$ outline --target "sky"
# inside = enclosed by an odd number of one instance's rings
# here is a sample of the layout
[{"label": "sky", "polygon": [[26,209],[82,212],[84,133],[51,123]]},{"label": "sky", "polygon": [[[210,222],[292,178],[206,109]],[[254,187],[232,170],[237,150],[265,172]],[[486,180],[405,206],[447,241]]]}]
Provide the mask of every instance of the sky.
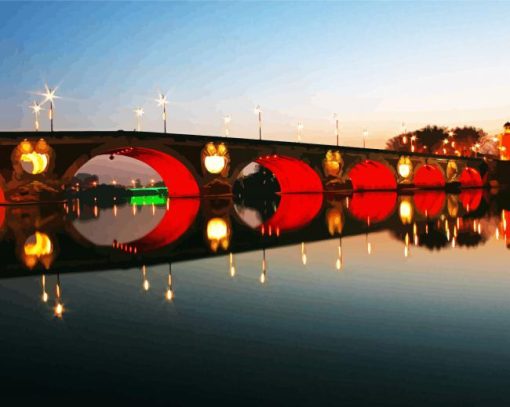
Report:
[{"label": "sky", "polygon": [[[431,124],[448,126],[473,125],[495,134],[510,117],[510,88],[508,43],[510,39],[510,2],[273,2],[43,3],[0,3],[0,130],[28,130],[33,128],[33,120],[28,104],[40,97],[33,94],[45,85],[59,86],[55,117],[55,130],[98,130],[133,129],[136,125],[133,108],[144,106],[143,130],[162,131],[161,113],[155,101],[158,91],[166,92],[169,100],[169,132],[194,134],[223,134],[223,116],[231,115],[231,135],[246,138],[257,138],[257,120],[252,109],[259,104],[262,109],[264,139],[297,140],[297,122],[304,123],[303,138],[305,142],[334,143],[334,112],[340,117],[341,144],[361,146],[363,128],[368,130],[367,147],[383,147],[385,141],[399,132],[403,121],[409,130]],[[43,129],[49,127],[46,115],[42,121]]]}]

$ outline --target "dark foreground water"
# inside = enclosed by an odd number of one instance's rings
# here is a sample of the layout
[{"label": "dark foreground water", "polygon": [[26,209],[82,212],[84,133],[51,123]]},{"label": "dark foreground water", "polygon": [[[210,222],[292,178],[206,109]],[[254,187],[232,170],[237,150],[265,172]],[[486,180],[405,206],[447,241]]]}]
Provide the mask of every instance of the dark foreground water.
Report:
[{"label": "dark foreground water", "polygon": [[[294,206],[290,213],[307,221],[289,228],[288,217],[275,221],[282,200],[264,213],[265,203],[256,210],[229,203],[226,209],[203,202],[187,231],[169,243],[149,251],[142,239],[160,223],[168,211],[164,206],[124,207],[103,210],[68,208],[11,209],[4,214],[1,249],[4,260],[0,288],[0,397],[7,401],[28,401],[39,404],[55,398],[72,404],[149,402],[170,405],[212,404],[270,405],[507,405],[510,400],[510,259],[507,243],[505,199],[478,193],[468,196],[427,195],[426,205],[417,197],[377,196],[358,208],[354,197],[321,200],[320,210],[311,221]],[[125,257],[115,246],[136,241],[138,250]],[[51,239],[51,248],[41,235],[36,242],[36,230]],[[383,211],[384,200],[391,200],[391,210]],[[62,303],[62,316],[55,307]]]}]

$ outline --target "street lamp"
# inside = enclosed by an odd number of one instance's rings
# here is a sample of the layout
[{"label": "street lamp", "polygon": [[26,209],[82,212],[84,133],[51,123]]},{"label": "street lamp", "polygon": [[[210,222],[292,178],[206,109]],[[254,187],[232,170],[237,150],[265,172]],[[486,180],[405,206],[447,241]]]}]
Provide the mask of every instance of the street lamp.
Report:
[{"label": "street lamp", "polygon": [[38,132],[40,127],[39,116],[42,109],[41,105],[34,101],[33,101],[32,105],[29,106],[32,111],[34,114],[34,123],[35,131]]},{"label": "street lamp", "polygon": [[338,114],[336,113],[334,113],[333,117],[335,120],[335,128],[336,142],[336,146],[339,146],[339,121]]},{"label": "street lamp", "polygon": [[139,107],[134,110],[134,111],[136,118],[137,127],[137,131],[141,131],[142,122],[142,118],[144,114],[144,109],[141,107]]},{"label": "street lamp", "polygon": [[363,135],[363,148],[367,147],[366,146],[366,139],[368,136],[368,130],[369,129],[365,128],[362,133]]},{"label": "street lamp", "polygon": [[224,127],[225,137],[228,137],[230,133],[229,125],[231,121],[231,116],[229,115],[225,115],[223,121],[224,119]]},{"label": "street lamp", "polygon": [[44,93],[41,94],[44,98],[43,104],[47,102],[50,102],[50,107],[48,112],[48,116],[50,121],[50,131],[53,132],[54,128],[54,100],[59,98],[56,96],[56,92],[57,88],[49,88],[46,84]]},{"label": "street lamp", "polygon": [[304,127],[302,122],[298,122],[297,127],[297,132],[298,142],[301,142],[302,140],[302,132],[304,128]]},{"label": "street lamp", "polygon": [[259,140],[262,140],[262,111],[260,105],[257,105],[253,112],[257,115],[258,115],[258,124],[259,136]]},{"label": "street lamp", "polygon": [[164,127],[164,132],[166,135],[167,131],[167,115],[166,106],[168,103],[167,97],[163,94],[160,93],[158,99],[155,101],[157,102],[159,107],[162,107],[163,111],[162,112],[162,116]]}]

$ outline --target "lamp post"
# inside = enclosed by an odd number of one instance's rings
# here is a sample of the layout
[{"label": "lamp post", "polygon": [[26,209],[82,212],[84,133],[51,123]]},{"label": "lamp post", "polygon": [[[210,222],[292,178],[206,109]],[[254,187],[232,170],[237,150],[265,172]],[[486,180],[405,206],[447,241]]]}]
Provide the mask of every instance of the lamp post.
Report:
[{"label": "lamp post", "polygon": [[56,96],[56,92],[57,88],[49,88],[46,84],[44,93],[40,94],[45,97],[44,98],[43,104],[49,101],[50,105],[48,112],[48,116],[50,121],[50,131],[53,132],[54,128],[54,102],[58,97]]},{"label": "lamp post", "polygon": [[301,142],[302,140],[302,134],[304,127],[302,122],[298,122],[297,127],[297,134],[298,142]]},{"label": "lamp post", "polygon": [[225,137],[228,137],[230,133],[229,125],[231,121],[231,116],[229,115],[225,115],[223,121],[224,119],[224,129]]},{"label": "lamp post", "polygon": [[137,131],[141,131],[142,125],[142,118],[144,114],[144,109],[141,107],[139,107],[134,110],[134,111],[136,119],[137,127],[136,126]]},{"label": "lamp post", "polygon": [[41,105],[34,101],[33,101],[32,105],[29,106],[32,111],[34,115],[34,127],[36,132],[38,132],[40,128],[40,124],[39,119],[40,111],[43,110],[41,106]]},{"label": "lamp post", "polygon": [[366,139],[368,136],[368,130],[369,129],[365,128],[362,133],[363,137],[363,148],[367,147],[366,146]]},{"label": "lamp post", "polygon": [[255,109],[254,108],[254,112],[258,117],[258,124],[259,136],[259,140],[262,140],[262,111],[260,105],[257,105]]},{"label": "lamp post", "polygon": [[167,97],[163,94],[160,93],[158,99],[156,100],[158,104],[159,107],[162,107],[162,116],[164,127],[164,132],[166,135],[167,131],[167,115],[166,106],[168,103]]},{"label": "lamp post", "polygon": [[335,120],[335,128],[336,142],[336,146],[339,146],[339,121],[338,114],[336,113],[334,113],[333,117]]}]

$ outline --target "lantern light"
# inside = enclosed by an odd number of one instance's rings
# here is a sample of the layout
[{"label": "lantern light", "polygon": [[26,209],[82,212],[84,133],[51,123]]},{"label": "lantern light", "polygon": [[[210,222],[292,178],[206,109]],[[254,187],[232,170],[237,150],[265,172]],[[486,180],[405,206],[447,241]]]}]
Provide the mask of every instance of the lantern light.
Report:
[{"label": "lantern light", "polygon": [[226,163],[226,161],[225,156],[211,155],[213,156],[206,156],[204,159],[204,163],[205,167],[209,173],[214,174],[218,174],[222,172],[225,167]]}]

